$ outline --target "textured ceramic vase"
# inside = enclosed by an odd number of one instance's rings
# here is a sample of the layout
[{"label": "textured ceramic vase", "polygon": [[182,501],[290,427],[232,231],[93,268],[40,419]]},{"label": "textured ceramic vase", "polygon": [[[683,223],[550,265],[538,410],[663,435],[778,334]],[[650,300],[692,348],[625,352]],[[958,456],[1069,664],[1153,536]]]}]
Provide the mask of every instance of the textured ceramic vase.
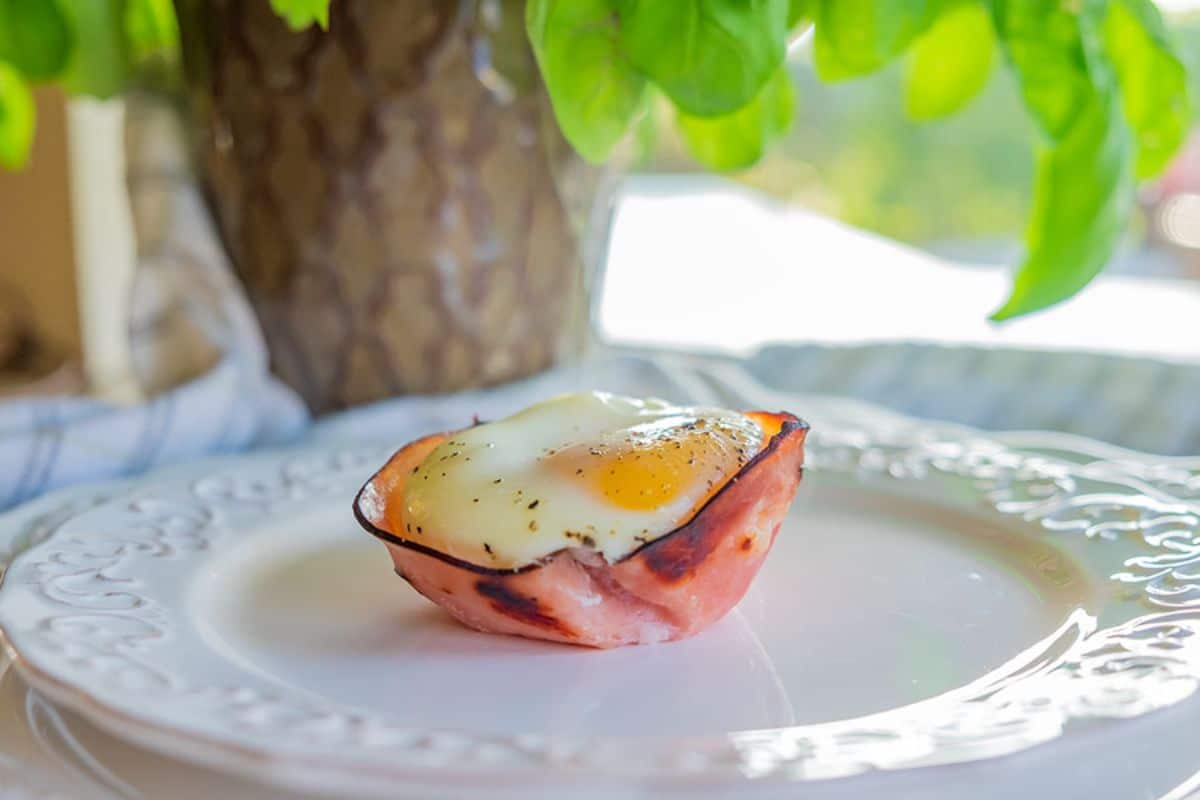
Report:
[{"label": "textured ceramic vase", "polygon": [[319,413],[396,394],[450,391],[499,383],[535,373],[580,350],[586,335],[588,274],[609,216],[600,174],[575,157],[559,133],[524,36],[524,0],[334,0],[328,30],[290,31],[263,0],[177,0],[195,126],[197,160],[223,238],[263,325],[275,371]]}]

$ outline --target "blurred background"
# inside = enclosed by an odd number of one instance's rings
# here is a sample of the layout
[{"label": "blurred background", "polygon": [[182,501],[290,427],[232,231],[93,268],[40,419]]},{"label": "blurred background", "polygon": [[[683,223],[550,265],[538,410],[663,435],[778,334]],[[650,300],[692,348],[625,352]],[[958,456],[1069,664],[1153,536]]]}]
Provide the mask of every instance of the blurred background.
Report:
[{"label": "blurred background", "polygon": [[[917,124],[904,114],[903,62],[867,79],[831,84],[817,80],[808,52],[802,48],[789,60],[798,88],[797,123],[793,131],[734,187],[697,173],[683,145],[664,122],[654,147],[644,157],[616,225],[601,323],[609,336],[646,342],[694,343],[717,349],[743,350],[771,341],[851,342],[896,339],[1096,350],[1187,358],[1200,356],[1200,310],[1200,135],[1194,133],[1162,178],[1142,188],[1125,243],[1100,279],[1075,298],[1044,312],[995,326],[985,320],[1006,293],[1009,268],[1020,260],[1032,185],[1034,131],[1009,75],[995,69],[986,89],[961,112],[944,120]],[[1200,88],[1200,4],[1186,0],[1160,3],[1189,67],[1193,94]],[[937,261],[898,251],[876,237],[910,246]],[[875,236],[864,236],[822,220],[834,220]],[[755,234],[737,239],[744,225]],[[648,288],[649,275],[663,279]]]}]

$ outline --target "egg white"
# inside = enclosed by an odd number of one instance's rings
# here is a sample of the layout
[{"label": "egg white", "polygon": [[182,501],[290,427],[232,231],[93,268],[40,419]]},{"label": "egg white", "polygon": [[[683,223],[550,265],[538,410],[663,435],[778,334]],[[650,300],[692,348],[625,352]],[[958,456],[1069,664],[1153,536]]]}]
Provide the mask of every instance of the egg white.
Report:
[{"label": "egg white", "polygon": [[[675,406],[660,400],[643,400],[596,392],[557,396],[507,418],[456,433],[440,444],[410,475],[404,488],[403,538],[473,564],[501,569],[520,568],[567,547],[587,547],[612,563],[678,527],[761,447],[763,435],[759,424],[745,415],[723,409]],[[677,480],[668,501],[655,503],[656,484],[651,479],[635,490],[645,495],[629,507],[630,500],[598,492],[592,462],[600,469],[633,440],[643,443],[635,456],[648,462],[638,466],[637,476],[654,477],[654,458],[696,435],[698,425],[714,457],[673,474]]]}]

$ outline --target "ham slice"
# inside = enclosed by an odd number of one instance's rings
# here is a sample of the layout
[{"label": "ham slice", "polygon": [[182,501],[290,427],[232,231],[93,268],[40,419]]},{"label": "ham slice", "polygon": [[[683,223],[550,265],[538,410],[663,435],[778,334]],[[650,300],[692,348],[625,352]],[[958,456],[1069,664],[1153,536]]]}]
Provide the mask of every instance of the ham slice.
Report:
[{"label": "ham slice", "polygon": [[763,426],[765,445],[688,520],[669,533],[647,543],[614,564],[587,547],[561,548],[538,562],[516,569],[500,570],[468,563],[403,538],[399,522],[405,481],[417,465],[452,432],[427,436],[402,447],[364,486],[354,501],[354,514],[363,527],[386,544],[399,575],[466,626],[485,631],[601,648],[675,640],[693,635],[720,619],[740,601],[767,555],[800,482],[807,424],[789,413],[746,412]]}]

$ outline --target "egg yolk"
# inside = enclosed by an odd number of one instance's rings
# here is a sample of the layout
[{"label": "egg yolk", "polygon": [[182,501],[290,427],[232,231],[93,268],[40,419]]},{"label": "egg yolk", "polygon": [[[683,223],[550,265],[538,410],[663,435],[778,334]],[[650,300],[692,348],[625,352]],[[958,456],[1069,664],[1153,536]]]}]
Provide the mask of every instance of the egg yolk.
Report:
[{"label": "egg yolk", "polygon": [[602,437],[594,443],[569,445],[561,449],[548,451],[542,458],[546,465],[561,475],[577,481],[612,507],[633,511],[650,511],[672,503],[685,493],[693,493],[698,485],[706,488],[697,496],[692,508],[697,510],[733,475],[755,455],[761,446],[761,431],[754,425],[737,424],[731,421],[681,415],[660,418]]},{"label": "egg yolk", "polygon": [[402,517],[395,528],[412,540],[469,563],[501,568],[524,566],[564,547],[590,547],[612,563],[687,522],[758,453],[775,431],[757,416],[708,408],[684,407],[599,393],[581,393],[553,398],[499,421],[460,431],[436,445],[405,479]]}]

